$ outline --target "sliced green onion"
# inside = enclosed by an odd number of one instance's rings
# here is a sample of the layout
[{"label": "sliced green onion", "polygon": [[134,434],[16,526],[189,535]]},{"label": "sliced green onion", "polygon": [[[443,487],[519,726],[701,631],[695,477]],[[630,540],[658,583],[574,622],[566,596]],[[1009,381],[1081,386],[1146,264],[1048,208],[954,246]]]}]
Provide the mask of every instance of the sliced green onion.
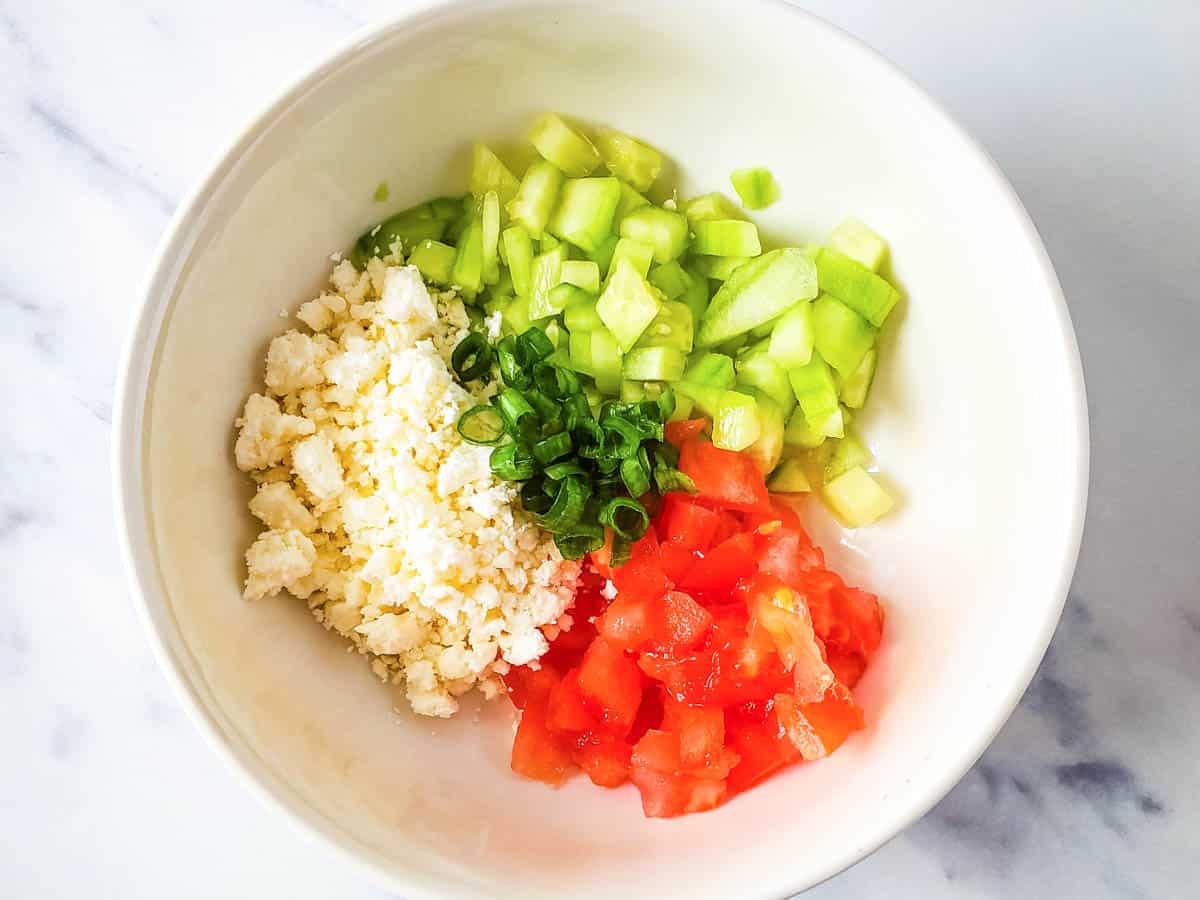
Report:
[{"label": "sliced green onion", "polygon": [[580,421],[573,430],[573,437],[581,457],[591,459],[599,459],[604,453],[607,443],[605,433],[599,424],[590,417]]},{"label": "sliced green onion", "polygon": [[520,494],[523,508],[531,514],[542,515],[552,507],[553,497],[544,491],[544,482],[540,479],[535,478],[526,482],[522,488]]},{"label": "sliced green onion", "polygon": [[615,497],[609,501],[599,513],[599,522],[613,529],[615,535],[629,541],[636,541],[642,537],[649,525],[649,516],[642,504],[629,498]]},{"label": "sliced green onion", "polygon": [[509,431],[515,434],[522,429],[522,420],[536,416],[534,408],[521,392],[513,388],[507,388],[495,398],[495,403]]},{"label": "sliced green onion", "polygon": [[544,439],[533,446],[532,451],[535,458],[544,465],[551,463],[570,453],[573,447],[570,435],[564,431],[552,435]]},{"label": "sliced green onion", "polygon": [[641,441],[641,433],[637,427],[625,419],[616,416],[612,416],[600,424],[606,436],[612,435],[615,439],[607,451],[608,456],[615,459],[626,459],[632,457],[636,453]]},{"label": "sliced green onion", "polygon": [[614,535],[610,563],[610,567],[615,568],[619,568],[629,561],[631,554],[632,542],[620,537]]},{"label": "sliced green onion", "polygon": [[650,488],[650,474],[649,469],[640,457],[641,453],[636,457],[627,459],[622,462],[620,469],[621,480],[631,497],[642,497]]},{"label": "sliced green onion", "polygon": [[493,446],[499,443],[505,433],[504,420],[494,407],[483,403],[464,412],[457,423],[457,430],[466,442],[477,445]]},{"label": "sliced green onion", "polygon": [[536,461],[525,447],[518,443],[511,443],[498,447],[491,453],[490,462],[491,469],[496,476],[505,481],[523,481],[532,478],[536,473]]},{"label": "sliced green onion", "polygon": [[491,367],[493,354],[485,336],[478,333],[471,333],[461,340],[452,353],[451,364],[456,375],[463,382],[474,380],[485,374]]},{"label": "sliced green onion", "polygon": [[566,530],[577,523],[584,511],[590,492],[586,481],[581,476],[570,476],[560,482],[553,502],[549,509],[542,515],[540,520],[544,527],[555,532]]},{"label": "sliced green onion", "polygon": [[564,402],[564,421],[568,430],[575,432],[581,423],[585,421],[591,421],[591,413],[586,396],[581,393],[576,393],[566,398]]},{"label": "sliced green onion", "polygon": [[516,340],[516,358],[521,367],[528,367],[549,357],[555,349],[553,344],[542,328],[532,327],[521,334]]},{"label": "sliced green onion", "polygon": [[605,542],[605,536],[603,527],[577,523],[570,531],[554,534],[554,540],[564,558],[573,560],[582,558],[588,553],[601,548]]},{"label": "sliced green onion", "polygon": [[555,481],[559,481],[571,475],[587,475],[586,470],[577,462],[568,460],[563,462],[555,463],[546,467],[543,473],[548,480]]}]

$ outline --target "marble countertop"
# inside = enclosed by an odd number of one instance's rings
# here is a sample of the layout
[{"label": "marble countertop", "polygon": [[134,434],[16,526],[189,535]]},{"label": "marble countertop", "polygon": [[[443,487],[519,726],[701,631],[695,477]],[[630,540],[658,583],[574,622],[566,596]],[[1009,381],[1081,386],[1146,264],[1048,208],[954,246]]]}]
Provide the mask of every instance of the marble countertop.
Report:
[{"label": "marble countertop", "polygon": [[[0,381],[13,412],[0,434],[0,883],[10,897],[381,897],[251,797],[200,740],[159,674],[129,600],[113,533],[108,465],[110,403],[117,357],[147,263],[172,210],[234,130],[318,51],[396,6],[397,0],[270,0],[182,4],[164,0],[84,3],[0,1],[0,310]],[[1142,5],[1107,0],[989,4],[912,0],[901,7],[864,0],[824,0],[803,4],[864,38],[907,70],[981,140],[1012,180],[1046,240],[1069,300],[1082,350],[1090,399],[1093,473],[1086,539],[1067,610],[1047,658],[1017,712],[975,769],[924,819],[866,861],[811,893],[822,900],[893,898],[1184,898],[1200,880],[1200,584],[1195,510],[1200,506],[1200,356],[1194,350],[1200,328],[1200,119],[1191,96],[1200,85],[1200,6],[1190,0]],[[1039,461],[1017,459],[1008,478]]]}]

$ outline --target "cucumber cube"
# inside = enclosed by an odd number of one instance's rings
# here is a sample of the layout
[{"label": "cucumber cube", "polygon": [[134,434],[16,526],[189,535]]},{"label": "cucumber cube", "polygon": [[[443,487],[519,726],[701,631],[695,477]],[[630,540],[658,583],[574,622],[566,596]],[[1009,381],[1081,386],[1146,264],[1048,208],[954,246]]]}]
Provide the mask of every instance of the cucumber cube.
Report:
[{"label": "cucumber cube", "polygon": [[636,210],[650,205],[650,201],[628,184],[621,181],[621,195],[614,218],[614,224],[618,226],[623,219]]},{"label": "cucumber cube", "polygon": [[571,333],[589,331],[604,327],[596,311],[596,301],[588,294],[573,295],[563,310],[563,323]]},{"label": "cucumber cube", "polygon": [[693,224],[699,221],[709,220],[746,219],[745,213],[735,204],[722,194],[714,192],[697,197],[687,202],[684,211],[686,216]]},{"label": "cucumber cube", "polygon": [[689,284],[684,294],[680,299],[692,312],[694,321],[698,324],[709,304],[710,296],[708,279],[700,274],[684,269],[685,273],[689,279]]},{"label": "cucumber cube", "polygon": [[899,293],[892,285],[860,263],[835,250],[823,248],[817,252],[815,262],[821,289],[840,300],[876,327],[880,327],[899,299]]},{"label": "cucumber cube", "polygon": [[457,255],[456,248],[440,242],[431,240],[424,240],[414,248],[408,260],[409,264],[416,266],[425,280],[438,286],[447,286],[451,283],[454,265]]},{"label": "cucumber cube", "polygon": [[475,197],[480,198],[490,191],[495,191],[501,203],[506,204],[516,196],[520,182],[494,152],[484,144],[476,143],[473,148],[472,168],[470,178],[470,191]]},{"label": "cucumber cube", "polygon": [[836,388],[831,371],[819,354],[814,353],[809,363],[804,366],[794,368],[789,371],[789,378],[797,400],[807,420],[814,423],[823,422],[839,410]]},{"label": "cucumber cube", "polygon": [[831,231],[827,243],[828,247],[859,263],[872,271],[877,272],[887,255],[887,244],[880,236],[865,224],[856,218],[847,218]]},{"label": "cucumber cube", "polygon": [[814,346],[824,359],[841,374],[848,375],[856,370],[869,350],[875,345],[878,330],[846,305],[828,294],[822,294],[812,305],[812,317]]},{"label": "cucumber cube", "polygon": [[570,177],[579,178],[589,174],[600,164],[600,155],[596,148],[584,134],[571,126],[560,117],[552,113],[546,113],[537,118],[529,136],[530,141],[541,156]]},{"label": "cucumber cube", "polygon": [[658,151],[626,134],[608,129],[599,129],[596,142],[601,156],[608,170],[614,175],[626,181],[638,191],[647,191],[662,172],[663,156]]},{"label": "cucumber cube", "polygon": [[499,258],[500,218],[500,204],[497,192],[489,189],[483,196],[481,206],[481,232],[483,263],[483,280],[485,284],[494,284],[498,281],[500,272]]},{"label": "cucumber cube", "polygon": [[550,163],[539,160],[530,164],[521,180],[516,196],[506,206],[511,219],[524,227],[533,238],[541,239],[553,213],[564,178],[562,172]]},{"label": "cucumber cube", "polygon": [[695,355],[690,362],[683,378],[691,383],[716,387],[727,390],[734,387],[736,379],[734,363],[730,357],[719,353],[709,352]]},{"label": "cucumber cube", "polygon": [[829,483],[845,472],[857,466],[865,467],[871,463],[872,455],[851,430],[847,428],[843,437],[835,442],[832,452],[824,468],[824,482]]},{"label": "cucumber cube", "polygon": [[356,242],[350,258],[360,268],[372,257],[387,256],[393,243],[399,242],[406,253],[423,240],[441,241],[447,234],[447,221],[436,217],[430,204],[426,203],[397,213],[364,233]]},{"label": "cucumber cube", "polygon": [[723,281],[728,280],[738,268],[748,261],[752,257],[696,256],[691,261],[691,265],[695,272],[703,277]]},{"label": "cucumber cube", "polygon": [[677,261],[672,261],[656,266],[649,272],[648,279],[652,285],[659,289],[668,300],[678,300],[686,293],[690,284],[690,276]]},{"label": "cucumber cube", "polygon": [[568,351],[571,369],[586,375],[591,375],[593,370],[592,359],[592,345],[591,332],[580,330],[570,330],[568,341]]},{"label": "cucumber cube", "polygon": [[811,491],[811,484],[804,470],[804,464],[798,459],[790,458],[782,461],[771,476],[767,484],[769,491],[776,493],[807,493]]},{"label": "cucumber cube", "polygon": [[473,300],[483,285],[483,250],[482,225],[476,218],[467,228],[458,243],[455,262],[451,274],[452,284],[457,285],[464,298]]},{"label": "cucumber cube", "polygon": [[531,298],[517,296],[504,309],[502,313],[504,324],[510,332],[518,336],[538,321],[530,315]]},{"label": "cucumber cube", "polygon": [[600,272],[607,274],[611,269],[611,263],[618,243],[620,239],[616,234],[611,234],[592,252],[587,254],[589,260],[596,263]]},{"label": "cucumber cube", "polygon": [[620,222],[620,233],[622,237],[632,239],[649,245],[653,248],[654,260],[660,264],[678,258],[688,246],[688,221],[682,214],[653,206],[646,206],[630,213]]},{"label": "cucumber cube", "polygon": [[784,444],[785,417],[781,408],[771,398],[754,391],[749,391],[756,400],[759,424],[759,435],[751,445],[745,449],[745,453],[752,459],[764,476],[770,473],[778,464],[782,456]]},{"label": "cucumber cube", "polygon": [[875,522],[893,508],[895,500],[860,466],[855,466],[825,485],[823,493],[825,501],[833,513],[846,528],[858,528]]},{"label": "cucumber cube", "polygon": [[600,277],[598,264],[589,260],[566,260],[562,266],[561,276],[563,282],[575,285],[583,290],[593,294],[598,294],[600,287]]},{"label": "cucumber cube", "polygon": [[736,170],[730,176],[731,182],[745,207],[754,210],[765,209],[780,198],[781,192],[775,178],[769,170],[763,167],[755,167]]},{"label": "cucumber cube", "polygon": [[749,331],[775,317],[800,301],[815,297],[817,293],[817,271],[814,263],[796,248],[784,248],[769,252],[740,266],[722,286],[705,312],[697,331],[697,345],[704,347],[712,346]]},{"label": "cucumber cube", "polygon": [[695,406],[694,402],[691,398],[676,391],[675,394],[675,409],[669,417],[668,421],[682,421],[691,418],[694,411]]},{"label": "cucumber cube", "polygon": [[705,255],[733,257],[752,257],[760,255],[762,250],[757,226],[750,222],[738,220],[706,220],[695,222],[693,226],[694,234],[692,249],[694,253]]},{"label": "cucumber cube", "polygon": [[732,390],[727,390],[721,394],[713,419],[712,439],[714,446],[728,450],[739,451],[751,446],[760,437],[761,427],[758,405],[754,397]]},{"label": "cucumber cube", "polygon": [[617,239],[609,266],[609,272],[614,271],[618,261],[623,259],[631,263],[640,276],[646,277],[653,260],[653,249],[650,245],[625,237]]},{"label": "cucumber cube", "polygon": [[670,347],[655,346],[633,348],[625,355],[623,363],[623,378],[641,381],[677,381],[683,376],[686,358],[681,351]]},{"label": "cucumber cube", "polygon": [[606,329],[602,328],[589,333],[591,374],[600,393],[607,396],[616,396],[619,392],[622,379],[622,352],[614,335]]},{"label": "cucumber cube", "polygon": [[549,291],[543,304],[531,309],[540,317],[553,316],[563,312],[570,303],[591,302],[593,297],[574,285],[563,282],[555,286]]},{"label": "cucumber cube", "polygon": [[727,391],[721,387],[696,383],[685,379],[672,384],[678,397],[686,397],[693,405],[693,412],[712,418],[716,413],[722,398]]},{"label": "cucumber cube", "polygon": [[761,350],[748,352],[736,362],[737,386],[743,388],[759,391],[780,407],[782,417],[790,414],[797,402],[791,386],[787,371],[772,359],[767,352]]},{"label": "cucumber cube", "polygon": [[669,347],[687,355],[693,348],[694,322],[691,311],[685,304],[675,301],[663,300],[658,314],[638,340],[636,347]]},{"label": "cucumber cube", "polygon": [[501,250],[511,275],[514,292],[520,296],[529,297],[532,283],[533,245],[529,234],[521,225],[514,225],[505,229],[501,236]]},{"label": "cucumber cube", "polygon": [[548,227],[552,234],[575,245],[587,253],[594,252],[612,231],[613,219],[620,196],[620,185],[616,178],[573,178],[564,182],[558,206]]},{"label": "cucumber cube", "polygon": [[796,305],[782,315],[771,334],[768,350],[769,356],[786,369],[790,369],[805,365],[810,361],[814,345],[814,331],[812,303],[806,301]]},{"label": "cucumber cube", "polygon": [[802,409],[796,408],[788,419],[785,430],[784,439],[785,446],[796,448],[809,449],[817,447],[825,442],[826,436],[821,429],[811,424],[805,416]]},{"label": "cucumber cube", "polygon": [[841,400],[844,405],[853,409],[860,409],[865,403],[876,371],[877,357],[877,348],[872,348],[865,354],[861,363],[850,375],[838,379],[839,393]]},{"label": "cucumber cube", "polygon": [[657,290],[650,286],[629,260],[622,258],[615,263],[607,284],[597,303],[597,312],[623,352],[631,348],[658,314],[661,303]]},{"label": "cucumber cube", "polygon": [[566,248],[562,244],[553,249],[540,254],[533,260],[531,271],[530,300],[530,315],[534,320],[557,314],[562,308],[556,308],[549,294],[561,281],[561,267],[566,258]]}]

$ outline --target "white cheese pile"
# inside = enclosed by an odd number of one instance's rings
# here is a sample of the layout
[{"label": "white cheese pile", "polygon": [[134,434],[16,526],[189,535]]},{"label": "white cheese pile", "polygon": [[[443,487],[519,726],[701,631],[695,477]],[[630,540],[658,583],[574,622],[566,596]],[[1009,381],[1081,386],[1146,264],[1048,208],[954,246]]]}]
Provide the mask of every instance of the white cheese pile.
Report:
[{"label": "white cheese pile", "polygon": [[375,258],[362,273],[346,260],[331,275],[332,290],[301,306],[297,316],[313,333],[290,331],[272,340],[266,360],[266,394],[251,394],[237,423],[236,463],[260,484],[249,510],[268,526],[247,551],[246,599],[254,600],[285,590],[307,601],[318,621],[352,639],[382,679],[405,683],[408,700],[418,714],[449,717],[459,708],[455,698],[478,685],[491,697],[508,665],[531,663],[548,649],[541,627],[553,627],[572,600],[580,565],[563,559],[550,537],[518,508],[514,489],[491,475],[488,448],[465,444],[455,429],[460,413],[486,398],[486,389],[473,396],[456,383],[447,365],[453,348],[467,332],[469,322],[463,302],[451,291],[431,296],[415,267],[390,266]]}]

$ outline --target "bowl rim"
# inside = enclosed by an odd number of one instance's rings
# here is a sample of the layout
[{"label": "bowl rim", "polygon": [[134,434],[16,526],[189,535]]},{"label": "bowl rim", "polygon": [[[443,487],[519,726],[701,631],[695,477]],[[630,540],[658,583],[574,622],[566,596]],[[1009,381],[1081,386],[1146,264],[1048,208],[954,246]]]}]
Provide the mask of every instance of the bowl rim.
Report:
[{"label": "bowl rim", "polygon": [[[368,882],[402,892],[412,900],[434,900],[443,895],[429,877],[400,875],[373,859],[371,853],[281,780],[254,772],[209,711],[155,619],[152,603],[169,610],[166,594],[160,589],[144,485],[145,417],[166,309],[188,256],[188,234],[209,199],[241,157],[289,105],[368,46],[388,39],[400,30],[443,17],[508,6],[537,4],[546,0],[409,0],[403,10],[357,28],[293,77],[250,117],[204,169],[205,173],[179,203],[155,249],[120,356],[114,391],[111,468],[117,538],[133,604],[160,668],[194,726],[246,789],[296,829],[327,847]],[[814,887],[865,859],[922,817],[964,777],[1010,718],[1041,662],[1062,615],[1081,547],[1087,502],[1090,462],[1089,419],[1082,365],[1077,340],[1063,291],[1037,228],[1001,169],[979,142],[903,70],[858,37],[787,0],[751,0],[759,8],[780,8],[801,18],[860,62],[867,62],[907,88],[982,166],[1035,256],[1047,296],[1056,313],[1074,406],[1075,476],[1070,488],[1072,510],[1054,589],[1059,601],[1050,607],[1023,660],[1011,670],[1006,691],[997,704],[991,722],[962,747],[953,764],[927,782],[919,800],[872,828],[869,837],[824,862],[814,877],[786,885],[786,872],[755,892],[753,900],[777,900]]]}]

